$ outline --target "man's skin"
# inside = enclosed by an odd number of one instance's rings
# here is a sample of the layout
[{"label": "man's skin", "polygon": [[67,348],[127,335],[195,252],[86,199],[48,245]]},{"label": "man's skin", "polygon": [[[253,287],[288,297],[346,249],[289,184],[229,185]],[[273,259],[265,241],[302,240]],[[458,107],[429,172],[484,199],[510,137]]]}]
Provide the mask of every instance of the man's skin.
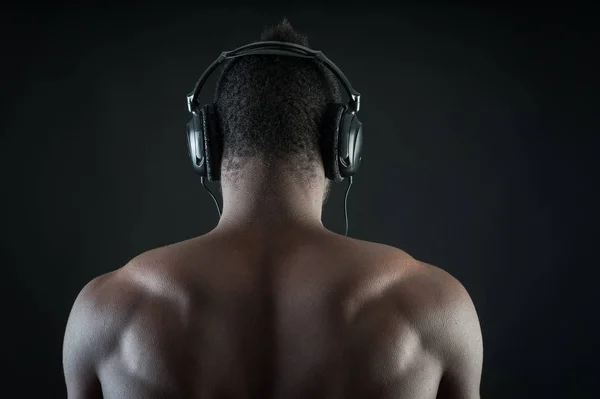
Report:
[{"label": "man's skin", "polygon": [[442,269],[422,263],[397,248],[340,236],[325,229],[320,220],[326,184],[325,177],[314,179],[310,189],[297,183],[284,167],[267,167],[257,160],[245,160],[243,173],[233,181],[223,176],[224,213],[217,227],[205,235],[139,255],[122,268],[95,278],[82,289],[71,311],[64,340],[63,363],[69,399],[120,398],[135,399],[176,398],[269,398],[472,399],[479,398],[483,351],[481,333],[475,308],[463,285]]}]

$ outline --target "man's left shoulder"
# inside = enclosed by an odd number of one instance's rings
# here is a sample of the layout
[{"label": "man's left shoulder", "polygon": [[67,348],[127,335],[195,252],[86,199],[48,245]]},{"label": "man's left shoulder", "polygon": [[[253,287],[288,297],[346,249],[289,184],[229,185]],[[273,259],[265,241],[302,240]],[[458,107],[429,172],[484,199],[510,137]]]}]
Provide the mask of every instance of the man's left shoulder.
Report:
[{"label": "man's left shoulder", "polygon": [[91,280],[81,289],[74,302],[68,320],[64,340],[64,356],[68,358],[70,351],[77,351],[80,355],[85,355],[97,360],[112,349],[117,342],[121,330],[126,323],[138,301],[140,294],[133,284],[123,278],[121,269],[98,276]]}]

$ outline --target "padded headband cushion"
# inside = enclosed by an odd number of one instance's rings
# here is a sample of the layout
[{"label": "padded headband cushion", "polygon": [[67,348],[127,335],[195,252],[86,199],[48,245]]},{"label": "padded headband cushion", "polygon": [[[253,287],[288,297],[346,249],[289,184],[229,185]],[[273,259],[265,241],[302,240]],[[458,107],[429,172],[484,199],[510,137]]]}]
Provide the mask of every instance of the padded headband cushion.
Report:
[{"label": "padded headband cushion", "polygon": [[339,182],[343,180],[343,178],[340,174],[338,160],[339,130],[342,116],[347,107],[345,104],[335,103],[330,103],[326,110],[323,121],[322,132],[322,156],[326,177],[335,182]]},{"label": "padded headband cushion", "polygon": [[218,121],[214,104],[206,104],[201,110],[201,119],[203,124],[204,140],[206,162],[207,176],[210,181],[219,181],[220,179],[222,151],[222,139],[217,125]]}]

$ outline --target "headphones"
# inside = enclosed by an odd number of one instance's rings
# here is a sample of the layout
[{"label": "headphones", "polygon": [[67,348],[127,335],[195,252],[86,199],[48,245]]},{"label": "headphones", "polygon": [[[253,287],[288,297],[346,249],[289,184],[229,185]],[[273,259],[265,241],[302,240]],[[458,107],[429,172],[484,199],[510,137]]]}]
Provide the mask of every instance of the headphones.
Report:
[{"label": "headphones", "polygon": [[[188,109],[192,116],[187,126],[187,139],[189,155],[196,173],[201,176],[203,185],[205,177],[210,181],[219,181],[223,148],[223,136],[219,126],[215,103],[201,106],[198,101],[199,94],[207,79],[216,68],[225,61],[250,55],[279,55],[313,59],[323,63],[340,81],[348,93],[349,99],[348,104],[333,103],[328,106],[323,125],[321,149],[326,178],[338,182],[346,177],[350,178],[349,190],[353,176],[357,171],[361,161],[363,133],[362,125],[357,116],[360,106],[360,94],[354,90],[343,72],[320,51],[316,51],[294,43],[275,41],[263,41],[248,44],[233,50],[223,52],[204,72],[187,98]],[[221,215],[215,196],[207,189],[213,198]]]}]

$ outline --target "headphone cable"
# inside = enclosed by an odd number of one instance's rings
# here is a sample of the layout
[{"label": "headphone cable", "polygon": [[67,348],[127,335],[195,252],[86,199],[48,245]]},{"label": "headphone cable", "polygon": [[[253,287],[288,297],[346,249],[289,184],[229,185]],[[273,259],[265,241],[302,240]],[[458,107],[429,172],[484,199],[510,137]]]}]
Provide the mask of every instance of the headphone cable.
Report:
[{"label": "headphone cable", "polygon": [[201,182],[206,191],[208,192],[214,201],[218,211],[219,219],[221,218],[221,211],[218,202],[216,198],[206,185],[204,180],[204,176],[201,176]]},{"label": "headphone cable", "polygon": [[345,226],[345,236],[349,235],[348,234],[348,222],[347,203],[348,196],[353,180],[353,176],[349,176],[349,183],[346,192],[344,202],[344,206]]}]

